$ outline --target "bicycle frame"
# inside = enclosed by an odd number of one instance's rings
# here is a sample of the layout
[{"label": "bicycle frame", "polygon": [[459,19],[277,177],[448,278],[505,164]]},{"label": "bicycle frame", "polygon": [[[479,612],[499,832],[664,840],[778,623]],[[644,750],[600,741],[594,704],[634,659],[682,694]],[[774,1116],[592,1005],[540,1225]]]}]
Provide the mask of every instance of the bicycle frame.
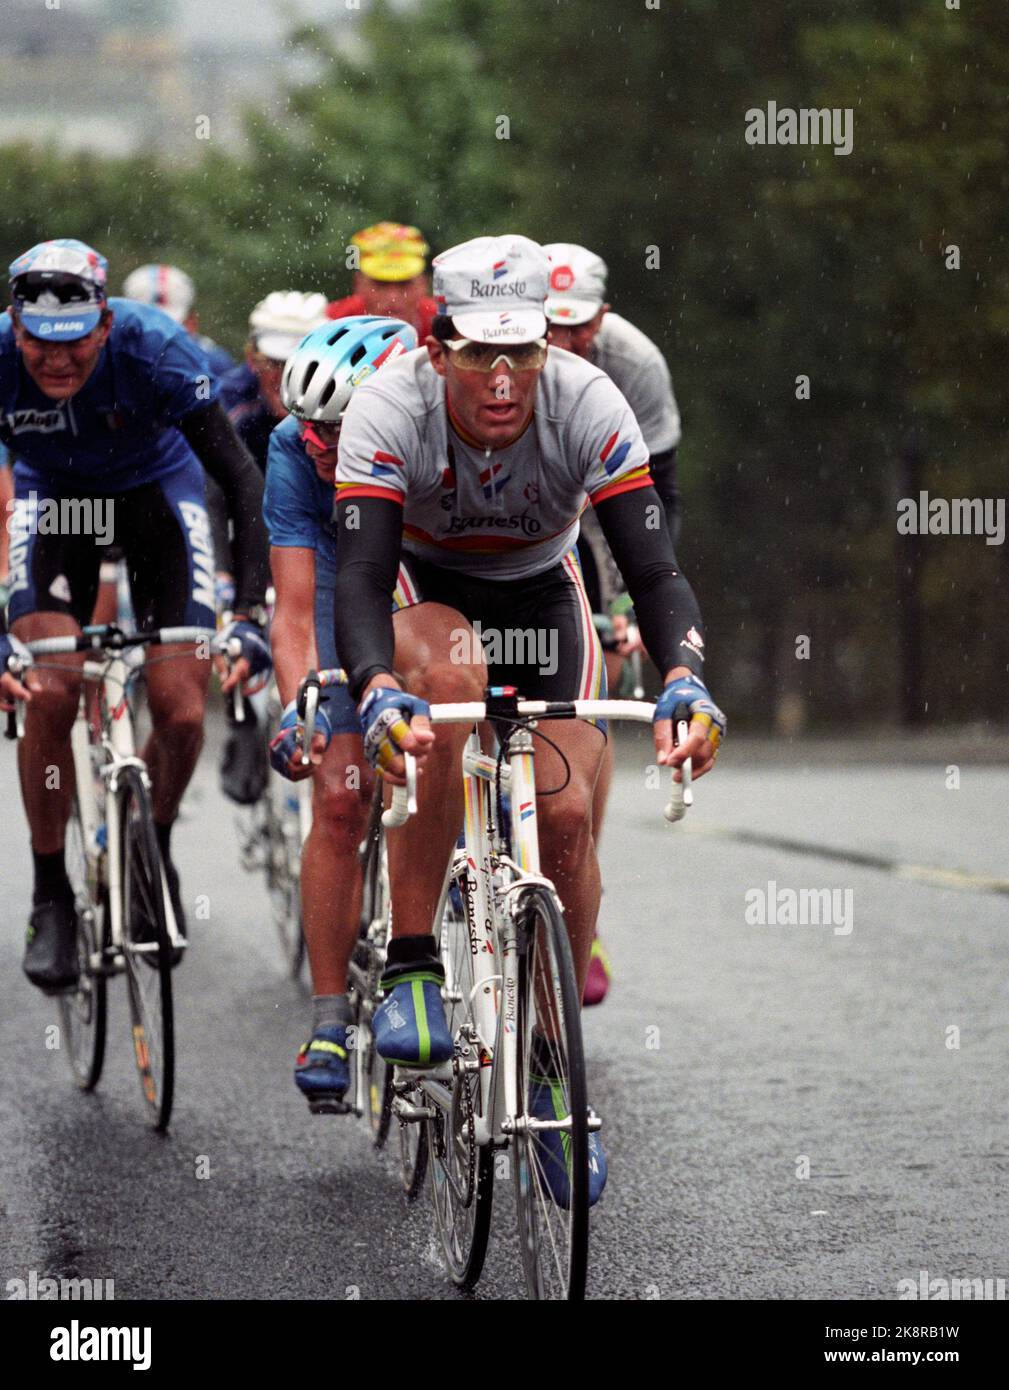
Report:
[{"label": "bicycle frame", "polygon": [[[77,793],[85,835],[85,853],[90,874],[100,882],[101,850],[97,840],[101,822],[94,792],[88,719],[88,682],[97,683],[102,746],[107,758],[100,771],[106,783],[106,879],[110,910],[109,936],[114,966],[122,966],[123,923],[122,918],[123,874],[119,798],[119,775],[126,766],[136,768],[149,791],[150,781],[146,763],[136,754],[132,715],[127,694],[129,682],[137,670],[125,653],[155,638],[160,645],[196,642],[214,637],[212,630],[194,627],[163,628],[153,635],[123,635],[112,624],[109,628],[85,629],[80,637],[70,636],[38,639],[28,644],[33,657],[93,650],[101,651],[101,658],[85,660],[81,668],[82,686],[77,716],[70,734]],[[173,947],[185,944],[175,919],[163,866],[161,872],[168,936]],[[19,703],[16,714],[16,730],[19,737],[24,730],[24,710]],[[118,635],[118,644],[105,645],[111,635]],[[101,958],[92,962],[93,969],[102,967]]]},{"label": "bicycle frame", "polygon": [[[565,1121],[541,1121],[525,1116],[525,1101],[518,1096],[518,980],[519,928],[516,912],[523,890],[535,885],[556,896],[554,885],[540,873],[533,739],[529,728],[522,726],[510,735],[508,761],[500,768],[501,784],[510,791],[513,858],[506,855],[488,833],[488,807],[498,770],[498,759],[483,753],[476,725],[487,716],[487,706],[482,703],[431,706],[431,723],[471,722],[475,725],[463,749],[462,764],[464,787],[464,847],[455,852],[447,870],[435,920],[442,920],[450,882],[464,870],[470,880],[463,898],[474,971],[471,1005],[476,1023],[481,1104],[474,1120],[476,1144],[500,1146],[521,1129],[563,1128]],[[621,719],[652,723],[655,706],[644,701],[563,701],[574,717]],[[452,1104],[452,1089],[434,1073],[416,1082],[429,1100],[448,1113]],[[677,821],[691,802],[690,767],[685,765],[683,784],[673,784],[673,798],[665,811],[666,819]],[[550,714],[548,702],[519,700],[516,713],[525,717]],[[405,1118],[421,1118],[417,1108],[401,1102],[398,1112]],[[457,986],[448,977],[444,986],[450,994]],[[679,741],[686,739],[686,725],[678,726]],[[593,1116],[589,1127],[599,1129],[600,1121]]]}]

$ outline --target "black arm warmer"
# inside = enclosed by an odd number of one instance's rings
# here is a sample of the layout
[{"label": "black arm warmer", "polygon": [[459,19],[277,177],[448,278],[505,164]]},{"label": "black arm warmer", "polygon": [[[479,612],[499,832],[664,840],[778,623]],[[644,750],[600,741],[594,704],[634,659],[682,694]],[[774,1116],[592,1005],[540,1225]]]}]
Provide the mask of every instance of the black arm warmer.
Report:
[{"label": "black arm warmer", "polygon": [[682,520],[682,501],[677,481],[677,446],[672,449],[651,455],[649,465],[654,487],[664,507],[669,531],[674,547],[679,543]]},{"label": "black arm warmer", "polygon": [[404,511],[400,503],[377,498],[353,498],[337,505],[337,568],[334,603],[336,648],[342,665],[348,674],[350,690],[357,702],[363,687],[372,676],[381,672],[393,673],[394,639],[392,616],[392,595],[397,581]]},{"label": "black arm warmer", "polygon": [[235,525],[234,549],[237,569],[235,611],[245,613],[264,602],[268,573],[268,538],[262,514],[263,494],[263,476],[235,432],[220,402],[213,402],[206,407],[188,414],[179,421],[178,427],[208,473],[220,486],[227,500],[229,514]]},{"label": "black arm warmer", "polygon": [[213,540],[216,570],[233,574],[233,562],[228,523],[228,508],[226,499],[220,487],[214,479],[208,475],[205,480],[205,498]]},{"label": "black arm warmer", "polygon": [[[633,601],[643,644],[663,677],[672,667],[685,666],[698,676],[703,676],[703,656],[693,648],[704,647],[687,634],[693,629],[703,636],[700,610],[690,584],[679,571],[664,512],[654,488],[639,488],[599,502],[596,514]],[[655,525],[656,513],[647,510],[658,507],[659,526]]]}]

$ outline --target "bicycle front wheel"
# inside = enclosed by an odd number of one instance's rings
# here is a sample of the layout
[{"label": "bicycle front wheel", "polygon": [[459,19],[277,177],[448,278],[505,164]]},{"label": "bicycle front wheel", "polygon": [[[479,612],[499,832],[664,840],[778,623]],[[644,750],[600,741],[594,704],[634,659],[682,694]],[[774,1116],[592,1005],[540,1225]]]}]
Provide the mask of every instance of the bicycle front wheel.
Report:
[{"label": "bicycle front wheel", "polygon": [[154,825],[149,793],[137,769],[127,767],[119,776],[123,920],[123,952],[125,957],[135,1058],[142,1090],[154,1127],[163,1132],[168,1126],[173,1102],[175,1063],[170,941],[167,928],[161,860]]},{"label": "bicycle front wheel", "polygon": [[77,916],[77,949],[80,973],[77,988],[73,993],[60,996],[59,1002],[65,1051],[79,1089],[90,1091],[97,1086],[103,1067],[106,1033],[107,1004],[106,977],[96,965],[107,924],[106,901],[92,898],[92,884],[85,847],[85,838],[78,800],[75,794],[66,833],[66,863],[68,876],[74,891]]},{"label": "bicycle front wheel", "polygon": [[588,1109],[582,1044],[579,995],[565,923],[555,897],[538,886],[523,891],[517,912],[520,935],[518,1007],[518,1094],[526,1112],[518,1118],[514,1168],[518,1232],[523,1267],[530,1296],[536,1299],[580,1300],[584,1297],[588,1254]]},{"label": "bicycle front wheel", "polygon": [[476,1121],[482,1110],[481,1080],[483,1059],[479,1033],[474,1016],[475,970],[465,912],[467,886],[464,872],[453,884],[446,901],[441,927],[441,953],[446,976],[442,991],[448,1025],[455,1044],[451,1108],[447,1112],[435,1106],[435,1117],[428,1121],[429,1155],[432,1200],[448,1271],[455,1285],[470,1290],[480,1278],[488,1246],[493,1194],[494,1158],[491,1146],[476,1143]]}]

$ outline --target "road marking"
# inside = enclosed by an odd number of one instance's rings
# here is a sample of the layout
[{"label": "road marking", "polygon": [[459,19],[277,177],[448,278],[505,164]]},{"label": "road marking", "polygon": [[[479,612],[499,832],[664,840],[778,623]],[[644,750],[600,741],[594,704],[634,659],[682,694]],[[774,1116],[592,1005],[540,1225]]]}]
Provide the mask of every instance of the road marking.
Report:
[{"label": "road marking", "polygon": [[953,869],[905,863],[899,860],[863,851],[835,847],[779,836],[715,825],[701,825],[695,822],[686,828],[690,835],[706,835],[734,840],[739,843],[828,859],[870,868],[941,887],[1009,896],[1009,880]]}]

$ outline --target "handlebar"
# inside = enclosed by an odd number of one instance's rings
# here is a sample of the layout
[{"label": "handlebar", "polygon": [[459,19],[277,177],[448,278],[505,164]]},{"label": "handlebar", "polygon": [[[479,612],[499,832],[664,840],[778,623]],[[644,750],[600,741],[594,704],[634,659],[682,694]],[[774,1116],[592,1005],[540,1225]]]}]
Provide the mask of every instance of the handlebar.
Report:
[{"label": "handlebar", "polygon": [[[115,623],[85,626],[81,633],[38,639],[24,643],[31,657],[100,651],[108,655],[146,645],[179,645],[197,642],[214,637],[214,630],[205,627],[185,626],[166,627],[146,632],[127,633]],[[25,719],[24,700],[17,699],[13,710],[7,712],[5,738],[12,740],[24,737]],[[7,664],[7,670],[19,680],[32,663],[12,655]]]},{"label": "handlebar", "polygon": [[[521,717],[538,719],[597,718],[653,723],[655,703],[639,700],[583,700],[565,701],[512,700],[507,711]],[[394,788],[392,806],[383,814],[383,825],[401,826],[416,810],[416,761],[412,755],[404,753],[404,761],[407,786]],[[439,704],[431,705],[431,723],[479,723],[488,717],[488,703],[483,701]],[[681,820],[693,802],[692,779],[692,759],[687,758],[681,766],[681,782],[672,782],[671,798],[664,809],[664,816],[671,824]],[[320,687],[347,683],[346,673],[338,669],[328,669],[310,674],[303,686],[314,676]],[[684,743],[690,734],[687,720],[679,720],[676,729],[676,744]],[[503,708],[491,704],[491,715],[504,713]]]}]

